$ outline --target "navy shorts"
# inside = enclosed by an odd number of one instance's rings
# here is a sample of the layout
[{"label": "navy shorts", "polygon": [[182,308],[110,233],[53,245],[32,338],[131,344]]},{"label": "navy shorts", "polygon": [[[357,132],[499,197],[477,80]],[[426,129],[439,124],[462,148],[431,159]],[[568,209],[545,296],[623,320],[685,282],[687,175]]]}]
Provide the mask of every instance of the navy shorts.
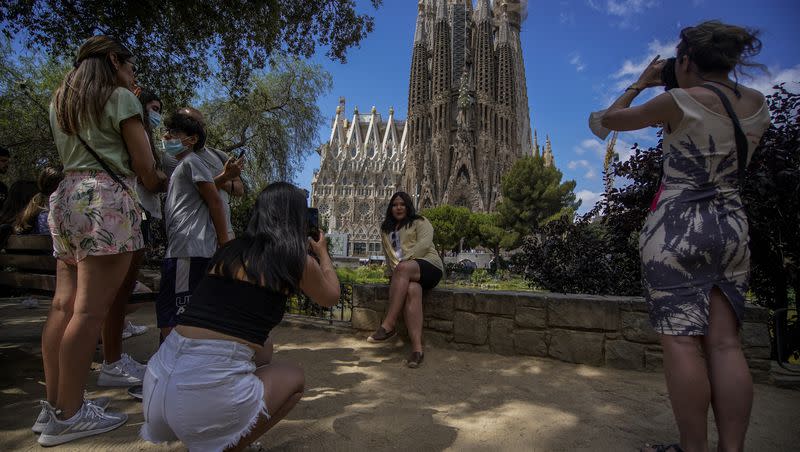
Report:
[{"label": "navy shorts", "polygon": [[176,327],[178,317],[186,308],[190,302],[192,293],[198,284],[206,274],[210,258],[193,257],[189,258],[165,258],[162,263],[160,289],[156,302],[157,324],[158,328]]}]

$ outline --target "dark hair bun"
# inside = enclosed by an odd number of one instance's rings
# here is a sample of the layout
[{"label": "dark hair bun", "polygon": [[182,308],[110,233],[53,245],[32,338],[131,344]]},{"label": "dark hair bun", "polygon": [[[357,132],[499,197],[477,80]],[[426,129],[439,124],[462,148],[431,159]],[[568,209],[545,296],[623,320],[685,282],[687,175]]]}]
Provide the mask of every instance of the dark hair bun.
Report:
[{"label": "dark hair bun", "polygon": [[759,67],[763,69],[763,65],[750,62],[750,58],[761,52],[762,44],[758,37],[759,31],[733,25],[725,24],[719,21],[706,21],[696,26],[683,29],[680,35],[681,41],[678,47],[678,54],[687,54],[702,72],[729,72],[738,66]]}]

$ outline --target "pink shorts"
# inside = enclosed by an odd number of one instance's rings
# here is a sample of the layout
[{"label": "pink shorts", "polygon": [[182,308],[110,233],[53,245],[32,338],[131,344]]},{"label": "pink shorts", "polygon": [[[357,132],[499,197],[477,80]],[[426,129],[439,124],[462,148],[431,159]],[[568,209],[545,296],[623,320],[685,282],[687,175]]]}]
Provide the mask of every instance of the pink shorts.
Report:
[{"label": "pink shorts", "polygon": [[[74,264],[89,256],[120,254],[144,248],[144,242],[140,227],[142,216],[136,200],[106,173],[101,171],[77,171],[66,173],[65,177],[50,198],[50,210],[48,222],[53,240],[54,256],[70,264]],[[122,178],[129,187],[135,186],[135,178],[131,176]]]}]

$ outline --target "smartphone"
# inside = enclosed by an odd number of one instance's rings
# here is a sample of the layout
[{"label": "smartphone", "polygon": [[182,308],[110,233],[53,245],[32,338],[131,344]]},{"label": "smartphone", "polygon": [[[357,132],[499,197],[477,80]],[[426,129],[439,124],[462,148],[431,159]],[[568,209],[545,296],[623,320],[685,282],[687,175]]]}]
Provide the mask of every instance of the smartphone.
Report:
[{"label": "smartphone", "polygon": [[678,88],[679,87],[677,78],[675,72],[676,58],[672,57],[667,59],[662,69],[661,76],[662,81],[665,86],[665,91],[668,91],[674,88]]},{"label": "smartphone", "polygon": [[308,236],[311,237],[314,241],[318,241],[320,234],[319,225],[318,208],[307,208]]}]

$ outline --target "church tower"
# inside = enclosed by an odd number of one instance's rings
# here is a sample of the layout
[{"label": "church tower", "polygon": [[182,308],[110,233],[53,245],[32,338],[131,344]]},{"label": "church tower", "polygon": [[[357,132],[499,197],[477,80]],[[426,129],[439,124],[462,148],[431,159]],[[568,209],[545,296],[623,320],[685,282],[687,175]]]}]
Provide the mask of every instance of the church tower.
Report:
[{"label": "church tower", "polygon": [[519,0],[495,0],[493,7],[488,0],[478,0],[474,7],[473,0],[419,0],[409,86],[406,159],[401,187],[414,197],[420,209],[446,204],[468,207],[474,211],[493,211],[500,197],[500,180],[518,158],[535,153],[531,132],[525,76],[520,39],[520,27],[525,15]]}]

